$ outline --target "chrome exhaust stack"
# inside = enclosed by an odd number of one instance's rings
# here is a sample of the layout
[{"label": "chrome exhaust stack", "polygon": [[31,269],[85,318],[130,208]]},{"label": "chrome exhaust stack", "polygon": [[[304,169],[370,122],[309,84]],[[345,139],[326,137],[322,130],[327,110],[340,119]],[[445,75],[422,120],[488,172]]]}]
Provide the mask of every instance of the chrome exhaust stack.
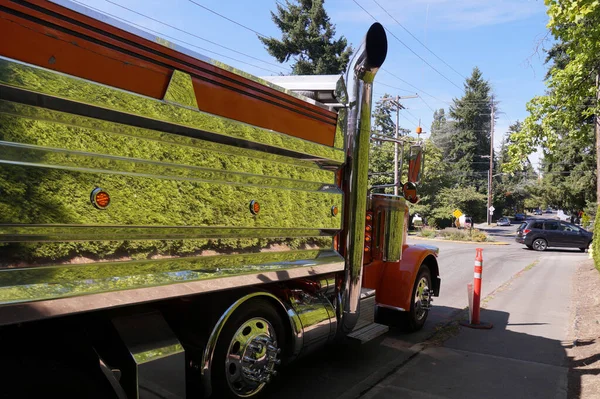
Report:
[{"label": "chrome exhaust stack", "polygon": [[370,135],[371,131],[372,85],[376,74],[386,58],[387,52],[387,37],[382,24],[374,23],[369,29],[364,39],[351,60],[346,73],[346,84],[349,96],[349,111],[345,146],[347,163],[345,167],[344,185],[345,199],[344,207],[346,232],[344,239],[345,251],[345,273],[342,303],[342,316],[340,332],[346,334],[353,330],[358,320],[361,289],[364,248],[366,206],[367,202]]}]

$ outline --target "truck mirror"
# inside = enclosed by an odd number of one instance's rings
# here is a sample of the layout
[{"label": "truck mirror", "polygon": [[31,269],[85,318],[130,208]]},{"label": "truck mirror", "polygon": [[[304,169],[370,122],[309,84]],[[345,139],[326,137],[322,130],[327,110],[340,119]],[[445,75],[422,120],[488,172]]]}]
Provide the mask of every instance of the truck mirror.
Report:
[{"label": "truck mirror", "polygon": [[420,199],[417,194],[417,188],[415,184],[411,182],[408,182],[403,185],[402,190],[403,195],[406,200],[412,203],[417,203]]},{"label": "truck mirror", "polygon": [[421,183],[421,181],[424,163],[424,155],[423,146],[416,144],[418,145],[411,145],[409,154],[408,165],[408,182],[417,184]]}]

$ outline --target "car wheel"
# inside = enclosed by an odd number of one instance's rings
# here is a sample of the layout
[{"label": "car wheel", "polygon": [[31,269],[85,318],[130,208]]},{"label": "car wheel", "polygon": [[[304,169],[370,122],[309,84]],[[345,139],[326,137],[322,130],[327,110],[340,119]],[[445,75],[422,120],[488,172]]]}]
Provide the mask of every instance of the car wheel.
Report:
[{"label": "car wheel", "polygon": [[589,242],[585,248],[581,247],[583,248],[579,248],[581,252],[584,252],[590,248],[591,244],[591,242]]},{"label": "car wheel", "polygon": [[537,238],[539,239],[534,240],[532,244],[533,249],[537,251],[544,251],[546,250],[548,245],[546,240],[541,238]]}]

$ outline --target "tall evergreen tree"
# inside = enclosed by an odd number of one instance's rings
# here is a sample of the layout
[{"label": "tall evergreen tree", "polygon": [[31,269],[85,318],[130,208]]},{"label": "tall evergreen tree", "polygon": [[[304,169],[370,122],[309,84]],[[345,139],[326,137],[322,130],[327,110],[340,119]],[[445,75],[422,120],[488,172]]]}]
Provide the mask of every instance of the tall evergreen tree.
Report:
[{"label": "tall evergreen tree", "polygon": [[291,58],[295,61],[292,66],[292,74],[299,75],[338,74],[344,72],[351,56],[352,50],[344,36],[335,39],[335,26],[331,22],[324,8],[324,0],[286,0],[285,6],[278,2],[276,13],[271,12],[272,19],[282,33],[282,39],[259,37],[269,53],[281,63],[286,62]]},{"label": "tall evergreen tree", "polygon": [[450,108],[450,115],[456,122],[456,132],[453,137],[449,151],[449,157],[451,161],[455,162],[457,170],[461,171],[462,176],[459,180],[462,185],[473,185],[483,192],[487,190],[487,173],[489,166],[481,156],[489,155],[490,147],[491,107],[492,107],[491,88],[488,81],[484,80],[481,72],[476,66],[470,77],[466,79],[464,95],[459,99],[454,99],[453,104]]},{"label": "tall evergreen tree", "polygon": [[386,93],[380,100],[376,102],[373,114],[373,133],[382,136],[389,137],[393,137],[395,132],[395,123],[392,115],[394,111],[390,102],[391,96]]},{"label": "tall evergreen tree", "polygon": [[444,109],[439,109],[434,112],[432,125],[431,128],[431,141],[442,150],[443,158],[448,158],[454,135],[456,132],[456,122],[451,120],[447,120],[446,114]]}]

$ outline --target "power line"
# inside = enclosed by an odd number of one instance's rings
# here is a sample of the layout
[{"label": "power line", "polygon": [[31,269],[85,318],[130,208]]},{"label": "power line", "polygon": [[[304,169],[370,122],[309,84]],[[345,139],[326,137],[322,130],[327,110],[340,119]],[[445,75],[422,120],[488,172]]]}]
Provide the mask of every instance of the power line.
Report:
[{"label": "power line", "polygon": [[410,115],[416,120],[419,121],[419,118],[418,118],[413,114],[406,108],[404,108],[404,112],[405,111]]},{"label": "power line", "polygon": [[107,2],[121,8],[138,15],[183,33],[222,48],[236,53],[266,64],[274,66],[282,69],[283,70],[288,71],[287,69],[278,64],[266,61],[220,44],[190,32],[184,30],[154,18],[122,5],[115,2],[111,0],[104,0]]},{"label": "power line", "polygon": [[406,89],[399,88],[385,83],[379,82],[378,82],[375,84],[384,86],[397,90],[407,92],[415,94],[418,94]]},{"label": "power line", "polygon": [[189,46],[196,48],[202,51],[214,54],[218,56],[238,62],[256,68],[276,74],[278,74],[281,72],[276,71],[266,68],[241,60],[198,46],[192,43],[187,42],[183,40],[175,38],[166,34],[136,23],[99,9],[77,0],[72,0],[73,2],[81,5],[105,15],[121,21],[131,25],[169,39],[176,42],[182,43]]},{"label": "power line", "polygon": [[401,82],[404,83],[418,91],[440,102],[445,103],[449,105],[451,105],[451,103],[440,99],[434,96],[415,86],[403,79],[393,73],[382,67],[381,70],[395,78]]},{"label": "power line", "polygon": [[258,35],[262,37],[267,38],[267,36],[249,27],[242,24],[223,15],[205,6],[200,4],[193,0],[187,0],[190,2],[201,8],[214,14],[239,26]]},{"label": "power line", "polygon": [[435,110],[422,98],[423,97],[419,95],[419,98],[431,111],[435,113]]},{"label": "power line", "polygon": [[[385,28],[384,29],[412,53],[416,56],[423,62],[450,83],[456,87],[460,90],[463,90],[459,86],[447,77],[428,62],[422,57],[413,50],[400,39],[392,32],[389,29]],[[354,3],[358,5],[361,9],[377,22],[380,22],[376,18],[357,2],[357,0],[353,0]],[[188,0],[191,1],[193,0]]]},{"label": "power line", "polygon": [[433,55],[453,71],[464,79],[468,79],[446,62],[434,52],[427,46],[423,43],[404,26],[394,17],[383,7],[379,3],[377,0],[372,0],[391,18],[414,39]]}]

